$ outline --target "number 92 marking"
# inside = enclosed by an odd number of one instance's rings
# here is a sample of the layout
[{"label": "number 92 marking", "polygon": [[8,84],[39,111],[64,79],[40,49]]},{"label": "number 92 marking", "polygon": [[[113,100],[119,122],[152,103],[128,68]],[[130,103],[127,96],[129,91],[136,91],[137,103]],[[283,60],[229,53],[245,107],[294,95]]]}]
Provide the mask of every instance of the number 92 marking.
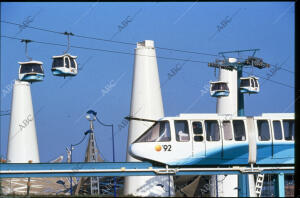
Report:
[{"label": "number 92 marking", "polygon": [[171,145],[162,145],[162,146],[165,152],[166,151],[171,151]]}]

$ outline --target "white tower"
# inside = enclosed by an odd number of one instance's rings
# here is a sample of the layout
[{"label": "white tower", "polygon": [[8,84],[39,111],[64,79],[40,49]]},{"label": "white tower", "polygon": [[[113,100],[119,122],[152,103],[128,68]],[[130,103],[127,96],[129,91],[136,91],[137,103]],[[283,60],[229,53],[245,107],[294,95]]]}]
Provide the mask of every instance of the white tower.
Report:
[{"label": "white tower", "polygon": [[[217,106],[216,110],[217,114],[237,116],[238,112],[237,83],[237,71],[235,70],[230,71],[224,69],[220,69],[219,72],[219,81],[224,81],[228,83],[229,93],[229,95],[224,97],[218,97],[217,102]],[[218,175],[216,176],[212,176],[211,179],[211,196],[214,197],[237,197],[238,195],[238,176],[236,175]],[[233,63],[237,61],[237,59],[233,58],[229,58],[228,62]]]},{"label": "white tower", "polygon": [[[236,116],[238,113],[237,90],[237,72],[236,70],[228,71],[230,70],[220,69],[219,72],[219,81],[224,81],[228,83],[229,93],[229,95],[224,97],[218,97],[217,101],[217,105],[216,112],[219,114],[230,114],[234,116]],[[229,58],[229,62],[232,63],[236,62],[238,60],[234,58]]]},{"label": "white tower", "polygon": [[[150,119],[158,119],[164,117],[164,113],[161,92],[159,76],[155,50],[154,45],[154,41],[146,40],[145,41],[137,43],[137,47],[135,50],[135,57],[133,78],[132,85],[131,105],[130,116],[134,117]],[[146,196],[163,196],[174,195],[174,189],[173,178],[168,176],[131,176],[125,178],[124,193],[125,195]],[[128,138],[128,146],[138,137],[150,127],[153,123],[149,122],[130,120]],[[127,162],[135,162],[139,161],[131,157],[127,152]],[[169,181],[170,183],[170,193],[169,190]]]},{"label": "white tower", "polygon": [[33,163],[40,163],[36,132],[34,115],[30,88],[30,84],[28,82],[20,81],[16,80],[14,84],[13,90],[11,110],[10,127],[8,143],[7,156],[7,163],[27,163],[30,161]]}]

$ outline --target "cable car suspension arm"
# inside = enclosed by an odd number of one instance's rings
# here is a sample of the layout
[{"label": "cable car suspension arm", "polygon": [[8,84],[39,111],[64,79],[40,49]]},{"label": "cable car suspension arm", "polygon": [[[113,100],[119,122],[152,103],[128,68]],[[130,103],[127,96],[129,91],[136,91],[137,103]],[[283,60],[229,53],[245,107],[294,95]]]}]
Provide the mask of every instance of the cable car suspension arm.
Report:
[{"label": "cable car suspension arm", "polygon": [[75,35],[71,32],[64,32],[64,35],[67,35],[68,42],[66,51],[63,53],[65,54],[69,51],[70,47],[70,38],[69,37],[70,35],[73,36]]},{"label": "cable car suspension arm", "polygon": [[28,53],[27,50],[28,52],[27,48],[27,44],[31,42],[32,42],[32,40],[22,39],[21,42],[25,42],[25,55],[31,62],[32,58],[28,56]]}]

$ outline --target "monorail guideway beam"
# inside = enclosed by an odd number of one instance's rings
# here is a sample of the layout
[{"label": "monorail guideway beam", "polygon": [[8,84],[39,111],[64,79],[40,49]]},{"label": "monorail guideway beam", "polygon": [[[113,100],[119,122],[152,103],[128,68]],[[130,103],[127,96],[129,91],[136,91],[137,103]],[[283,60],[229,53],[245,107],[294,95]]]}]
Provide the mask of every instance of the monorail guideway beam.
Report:
[{"label": "monorail guideway beam", "polygon": [[226,167],[197,168],[191,167],[172,167],[154,166],[150,163],[146,162],[101,162],[95,163],[91,162],[89,163],[36,163],[32,164],[14,163],[5,163],[1,164],[0,174],[0,178],[31,177],[62,177],[73,176],[77,177],[88,176],[145,176],[168,175],[198,175],[227,174],[275,174],[294,173],[294,167],[292,166],[287,167],[283,166],[273,167],[244,167],[240,166]]},{"label": "monorail guideway beam", "polygon": [[46,177],[76,177],[111,176],[146,176],[169,175],[174,175],[178,176],[183,175],[225,175],[236,174],[240,176],[239,185],[239,197],[245,197],[249,196],[247,177],[250,174],[278,174],[277,186],[277,190],[279,197],[284,197],[284,174],[294,174],[294,166],[286,167],[287,166],[268,167],[246,167],[237,166],[220,168],[220,167],[203,168],[183,167],[154,166],[150,163],[146,162],[120,162],[116,163],[108,162],[97,162],[95,163],[92,162],[88,163],[36,163],[32,164],[24,163],[5,163],[1,164],[0,173],[0,178]]}]

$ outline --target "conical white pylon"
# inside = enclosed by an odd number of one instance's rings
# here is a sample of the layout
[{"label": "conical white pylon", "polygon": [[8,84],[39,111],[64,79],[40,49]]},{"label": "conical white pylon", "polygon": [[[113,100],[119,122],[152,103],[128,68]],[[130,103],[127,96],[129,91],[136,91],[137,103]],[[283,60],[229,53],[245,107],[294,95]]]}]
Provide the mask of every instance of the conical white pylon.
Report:
[{"label": "conical white pylon", "polygon": [[[158,119],[164,117],[164,113],[160,85],[156,56],[154,45],[154,41],[146,40],[145,41],[137,43],[137,47],[135,50],[135,57],[133,79],[132,84],[131,107],[130,116],[134,117],[150,119]],[[172,177],[164,176],[131,176],[125,178],[124,195],[147,196],[163,196],[174,195],[174,186]],[[130,120],[128,138],[128,146],[150,127],[153,123],[149,122]],[[136,162],[139,161],[130,156],[127,151],[127,162]],[[170,183],[170,191],[169,188],[169,181]]]},{"label": "conical white pylon", "polygon": [[30,161],[33,163],[40,163],[36,132],[34,115],[30,86],[29,82],[20,81],[16,80],[14,84],[12,98],[10,126],[7,154],[7,163],[27,163]]},{"label": "conical white pylon", "polygon": [[238,105],[237,99],[238,101],[237,90],[237,72],[236,70],[228,71],[230,70],[220,69],[219,74],[219,81],[224,81],[228,83],[229,92],[230,92],[228,96],[220,97],[218,97],[217,102],[217,106],[216,110],[217,114],[229,114],[235,116],[237,116],[238,110]]}]

